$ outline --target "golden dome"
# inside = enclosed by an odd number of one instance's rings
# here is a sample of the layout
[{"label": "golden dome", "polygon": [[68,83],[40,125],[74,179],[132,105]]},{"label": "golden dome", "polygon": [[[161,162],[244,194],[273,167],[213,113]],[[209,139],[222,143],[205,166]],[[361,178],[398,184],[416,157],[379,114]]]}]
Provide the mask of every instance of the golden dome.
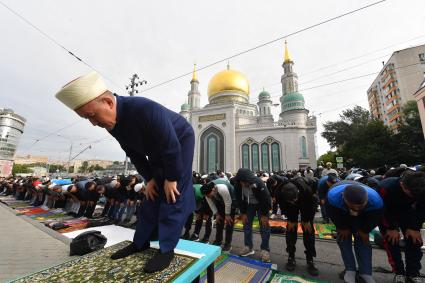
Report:
[{"label": "golden dome", "polygon": [[228,69],[222,71],[214,75],[210,81],[208,85],[208,96],[209,98],[219,93],[226,92],[235,92],[244,96],[249,97],[249,83],[247,79],[243,74],[239,72],[234,70],[230,70],[228,66]]}]

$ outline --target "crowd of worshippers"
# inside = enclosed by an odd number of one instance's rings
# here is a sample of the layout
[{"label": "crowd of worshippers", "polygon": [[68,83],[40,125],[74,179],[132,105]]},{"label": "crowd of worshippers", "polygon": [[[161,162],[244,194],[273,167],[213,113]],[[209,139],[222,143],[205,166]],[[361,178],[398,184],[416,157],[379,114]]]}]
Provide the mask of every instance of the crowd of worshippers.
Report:
[{"label": "crowd of worshippers", "polygon": [[134,224],[134,216],[145,197],[144,192],[145,185],[141,176],[137,175],[132,176],[125,176],[94,178],[79,177],[74,179],[50,179],[46,177],[39,178],[35,177],[29,177],[3,178],[0,182],[0,195],[12,195],[18,200],[28,201],[29,205],[37,207],[40,206],[48,209],[61,208],[70,215],[77,218],[82,217],[93,218],[93,214],[98,204],[104,204],[103,209],[99,217],[109,217],[110,223],[119,224],[126,224],[130,225]]},{"label": "crowd of worshippers", "polygon": [[[236,214],[243,223],[244,247],[238,255],[245,257],[255,254],[253,243],[253,226],[254,216],[258,217],[261,238],[260,257],[263,262],[270,262],[270,247],[269,243],[271,232],[269,219],[276,219],[280,213],[287,222],[286,231],[286,249],[288,260],[285,267],[289,271],[294,271],[296,267],[295,253],[299,226],[301,228],[308,272],[315,277],[320,274],[313,260],[316,256],[315,239],[315,216],[319,206],[324,223],[332,222],[336,226],[337,241],[345,268],[341,275],[345,282],[353,283],[359,280],[368,283],[375,282],[372,276],[372,247],[369,241],[369,233],[377,227],[379,228],[394,276],[394,282],[423,282],[420,276],[423,240],[420,231],[425,220],[425,167],[419,166],[408,168],[403,164],[397,168],[388,168],[384,167],[373,170],[354,169],[348,170],[334,170],[330,162],[324,167],[271,174],[260,172],[256,174],[247,169],[240,169],[235,176],[221,171],[203,176],[195,172],[193,178],[196,207],[195,214],[188,217],[182,238],[209,244],[214,221],[217,233],[211,243],[222,247],[223,252],[230,252],[232,248],[232,238]],[[200,234],[205,220],[205,230],[201,238]],[[400,238],[405,238],[401,245]],[[406,253],[403,261],[402,252]]]},{"label": "crowd of worshippers", "polygon": [[[272,173],[261,172],[255,173],[247,169],[241,169],[234,175],[220,171],[201,176],[199,173],[193,172],[193,185],[196,202],[196,211],[189,215],[181,238],[221,246],[224,252],[231,252],[234,227],[236,216],[243,222],[244,246],[239,255],[245,257],[255,254],[253,242],[253,223],[256,216],[258,220],[261,239],[260,250],[260,259],[265,262],[270,262],[270,239],[271,231],[269,220],[281,217],[287,221],[285,234],[287,258],[286,269],[293,272],[296,268],[295,253],[299,230],[301,228],[306,259],[307,269],[310,275],[316,276],[320,273],[313,260],[316,256],[315,239],[315,218],[319,208],[325,223],[331,222],[336,226],[337,242],[345,268],[341,275],[346,283],[356,283],[360,278],[367,283],[375,282],[372,276],[372,247],[369,241],[369,234],[374,228],[379,227],[391,267],[394,274],[394,282],[422,282],[420,276],[423,240],[420,231],[425,220],[425,166],[418,166],[410,168],[403,164],[396,168],[378,168],[374,170],[354,169],[333,169],[330,162],[323,167]],[[33,178],[13,178],[0,180],[0,195],[14,195],[17,199],[28,200],[33,205],[43,205],[53,208],[63,208],[78,216],[92,217],[94,208],[102,196],[105,203],[101,215],[109,218],[116,223],[129,222],[145,198],[143,180],[138,176],[120,177],[116,179],[102,178],[78,180],[53,180]],[[209,241],[214,225],[216,229],[215,239]],[[399,244],[402,237],[404,241],[403,247]],[[202,226],[205,232],[201,238]],[[402,250],[406,254],[403,261]]]}]

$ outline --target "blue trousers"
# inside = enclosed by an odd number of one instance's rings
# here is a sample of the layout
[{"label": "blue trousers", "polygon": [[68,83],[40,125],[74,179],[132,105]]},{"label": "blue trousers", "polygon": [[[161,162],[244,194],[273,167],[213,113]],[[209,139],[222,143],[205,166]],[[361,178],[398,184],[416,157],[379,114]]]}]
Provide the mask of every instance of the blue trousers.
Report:
[{"label": "blue trousers", "polygon": [[354,254],[353,252],[352,239],[351,234],[346,240],[342,241],[339,239],[336,240],[340,249],[342,258],[345,266],[346,271],[357,271],[356,264],[356,259],[358,264],[360,274],[372,275],[372,248],[370,244],[365,245],[362,241],[359,236],[356,235],[354,238]]},{"label": "blue trousers", "polygon": [[[244,242],[245,246],[247,246],[251,248],[253,248],[253,241],[252,239],[253,235],[252,230],[252,226],[255,215],[257,215],[259,220],[261,216],[258,207],[258,205],[248,205],[247,210],[247,224],[244,224]],[[262,241],[261,242],[261,247],[260,245],[261,250],[265,250],[270,251],[269,245],[270,235],[271,234],[269,226],[265,227],[260,224],[260,232]]]},{"label": "blue trousers", "polygon": [[158,238],[161,253],[169,252],[175,248],[178,242],[184,225],[188,217],[195,209],[195,197],[193,192],[192,173],[192,165],[194,150],[194,135],[188,135],[181,143],[181,152],[183,168],[183,175],[177,181],[177,188],[181,195],[176,197],[176,203],[167,203],[166,197],[164,191],[163,185],[164,179],[155,179],[158,189],[159,196],[153,201],[145,199],[140,207],[136,229],[133,241],[138,248],[145,246],[146,242]]}]

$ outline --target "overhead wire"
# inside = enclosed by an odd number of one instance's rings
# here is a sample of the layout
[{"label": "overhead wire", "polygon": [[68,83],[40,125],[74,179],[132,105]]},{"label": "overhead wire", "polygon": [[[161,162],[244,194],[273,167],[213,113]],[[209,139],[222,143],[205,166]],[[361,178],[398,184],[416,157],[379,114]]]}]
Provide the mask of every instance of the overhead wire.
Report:
[{"label": "overhead wire", "polygon": [[[234,58],[242,55],[284,39],[317,27],[323,25],[327,23],[344,17],[382,3],[388,0],[381,0],[372,3],[339,15],[334,17],[329,18],[320,22],[300,29],[296,31],[292,32],[250,48],[234,54],[222,59],[213,62],[199,68],[197,68],[197,72],[227,61]],[[167,80],[153,85],[141,91],[143,93],[156,88],[174,81],[192,74],[193,71],[190,71]]]},{"label": "overhead wire", "polygon": [[1,1],[0,0],[0,5],[1,5],[23,21],[41,34],[50,41],[62,49],[66,51],[66,52],[77,60],[96,72],[119,88],[122,89],[124,88],[118,84],[111,79],[102,72],[101,72],[96,68],[81,58],[81,56],[78,56],[73,52],[60,43],[54,38],[48,34],[40,28],[35,25],[23,16],[17,12]]}]

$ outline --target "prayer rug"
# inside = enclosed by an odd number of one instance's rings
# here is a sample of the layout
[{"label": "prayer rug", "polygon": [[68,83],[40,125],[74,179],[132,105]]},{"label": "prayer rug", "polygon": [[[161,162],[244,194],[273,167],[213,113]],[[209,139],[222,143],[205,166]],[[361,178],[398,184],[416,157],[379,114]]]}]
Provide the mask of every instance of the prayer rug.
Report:
[{"label": "prayer rug", "polygon": [[25,208],[16,208],[15,210],[18,212],[17,215],[25,215],[29,216],[30,215],[44,213],[48,212],[49,211],[40,207],[27,207]]},{"label": "prayer rug", "polygon": [[331,281],[320,280],[308,278],[304,276],[300,275],[283,272],[280,272],[273,270],[271,274],[270,279],[270,280],[266,282],[271,283],[330,283]]},{"label": "prayer rug", "polygon": [[[217,266],[215,264],[215,279],[217,282],[230,283],[237,282],[250,283],[265,282],[269,277],[271,270],[272,263],[265,263],[258,261],[246,258],[242,258],[237,256],[231,255],[226,256],[221,261]],[[205,274],[200,281],[204,283],[208,281]]]},{"label": "prayer rug", "polygon": [[62,222],[66,225],[70,227],[68,227],[63,229],[57,230],[58,232],[63,233],[71,232],[84,229],[87,228],[87,227],[90,222],[90,220],[86,219],[73,219],[75,220],[64,221]]},{"label": "prayer rug", "polygon": [[143,282],[170,282],[175,278],[186,270],[197,259],[184,255],[176,254],[169,267],[163,271],[149,274],[143,272],[143,267],[148,260],[158,251],[154,249],[150,249],[141,253],[137,253],[122,259],[114,260],[110,259],[111,254],[120,249],[130,244],[128,240],[115,245],[83,256],[29,275],[23,277],[10,282],[22,283],[25,282],[44,282],[48,283],[61,282]]}]

